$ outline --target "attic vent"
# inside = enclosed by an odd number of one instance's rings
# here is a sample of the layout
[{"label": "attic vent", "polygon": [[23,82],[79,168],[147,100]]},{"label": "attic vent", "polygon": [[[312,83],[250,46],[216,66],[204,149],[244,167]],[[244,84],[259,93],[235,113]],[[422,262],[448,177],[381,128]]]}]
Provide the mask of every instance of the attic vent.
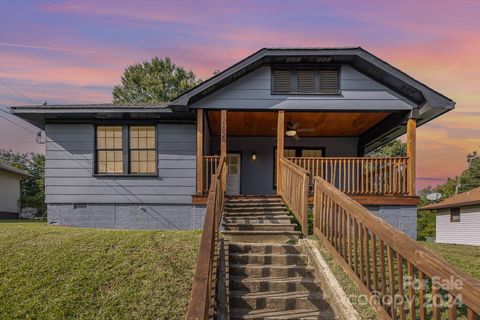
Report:
[{"label": "attic vent", "polygon": [[337,93],[339,90],[339,83],[338,70],[320,70],[319,72],[320,84],[320,88],[319,92],[322,93]]},{"label": "attic vent", "polygon": [[313,93],[316,91],[315,88],[315,71],[313,70],[299,70],[297,73],[297,88],[298,93]]},{"label": "attic vent", "polygon": [[287,93],[291,92],[291,71],[289,70],[275,70],[273,73],[273,91],[276,93]]}]

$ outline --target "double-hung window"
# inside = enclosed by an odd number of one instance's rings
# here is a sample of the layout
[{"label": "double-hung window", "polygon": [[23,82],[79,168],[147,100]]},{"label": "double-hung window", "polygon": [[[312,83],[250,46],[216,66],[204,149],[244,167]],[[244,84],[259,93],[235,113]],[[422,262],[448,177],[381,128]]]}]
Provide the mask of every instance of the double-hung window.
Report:
[{"label": "double-hung window", "polygon": [[102,175],[157,175],[156,125],[148,126],[119,125],[111,126],[96,126],[96,133],[95,174]]}]

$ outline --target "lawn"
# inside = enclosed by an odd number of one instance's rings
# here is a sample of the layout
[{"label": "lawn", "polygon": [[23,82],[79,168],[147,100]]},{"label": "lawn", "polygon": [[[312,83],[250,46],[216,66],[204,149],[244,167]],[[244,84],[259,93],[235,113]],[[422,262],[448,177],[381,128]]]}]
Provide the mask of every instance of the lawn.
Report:
[{"label": "lawn", "polygon": [[453,265],[464,271],[468,274],[480,280],[480,246],[475,246],[452,244],[445,244],[425,242],[421,242],[421,243],[447,261]]},{"label": "lawn", "polygon": [[197,255],[197,251],[200,235],[200,231],[126,231],[53,227],[40,223],[0,222],[0,319],[181,319],[185,316]]}]

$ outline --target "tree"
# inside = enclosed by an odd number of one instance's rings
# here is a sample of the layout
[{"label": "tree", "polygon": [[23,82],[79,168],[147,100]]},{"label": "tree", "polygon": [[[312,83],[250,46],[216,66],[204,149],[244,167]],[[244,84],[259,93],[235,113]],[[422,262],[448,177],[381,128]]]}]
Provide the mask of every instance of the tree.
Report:
[{"label": "tree", "polygon": [[22,207],[33,207],[38,209],[40,214],[44,212],[45,194],[44,192],[45,188],[45,155],[34,153],[17,153],[10,150],[0,149],[0,161],[29,173],[31,176],[21,181],[21,195],[20,202]]},{"label": "tree", "polygon": [[170,101],[177,96],[197,85],[201,81],[196,79],[195,74],[173,64],[170,58],[159,59],[158,57],[154,57],[151,61],[145,61],[141,63],[134,64],[126,68],[121,80],[122,84],[114,87],[113,92],[113,103],[121,104],[124,103],[158,103]]},{"label": "tree", "polygon": [[406,155],[406,144],[402,142],[398,139],[395,139],[380,147],[374,150],[367,154],[367,156],[372,157],[405,157]]}]

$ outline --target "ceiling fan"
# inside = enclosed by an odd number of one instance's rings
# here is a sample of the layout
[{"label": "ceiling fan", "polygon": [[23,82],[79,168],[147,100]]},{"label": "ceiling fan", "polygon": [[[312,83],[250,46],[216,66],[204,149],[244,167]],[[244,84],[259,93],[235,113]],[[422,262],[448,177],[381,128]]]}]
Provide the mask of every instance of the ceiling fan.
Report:
[{"label": "ceiling fan", "polygon": [[300,128],[301,123],[299,122],[289,122],[286,127],[286,133],[285,131],[286,136],[291,137],[293,137],[296,141],[300,140],[298,133],[305,132],[314,132],[315,130],[315,128]]}]

